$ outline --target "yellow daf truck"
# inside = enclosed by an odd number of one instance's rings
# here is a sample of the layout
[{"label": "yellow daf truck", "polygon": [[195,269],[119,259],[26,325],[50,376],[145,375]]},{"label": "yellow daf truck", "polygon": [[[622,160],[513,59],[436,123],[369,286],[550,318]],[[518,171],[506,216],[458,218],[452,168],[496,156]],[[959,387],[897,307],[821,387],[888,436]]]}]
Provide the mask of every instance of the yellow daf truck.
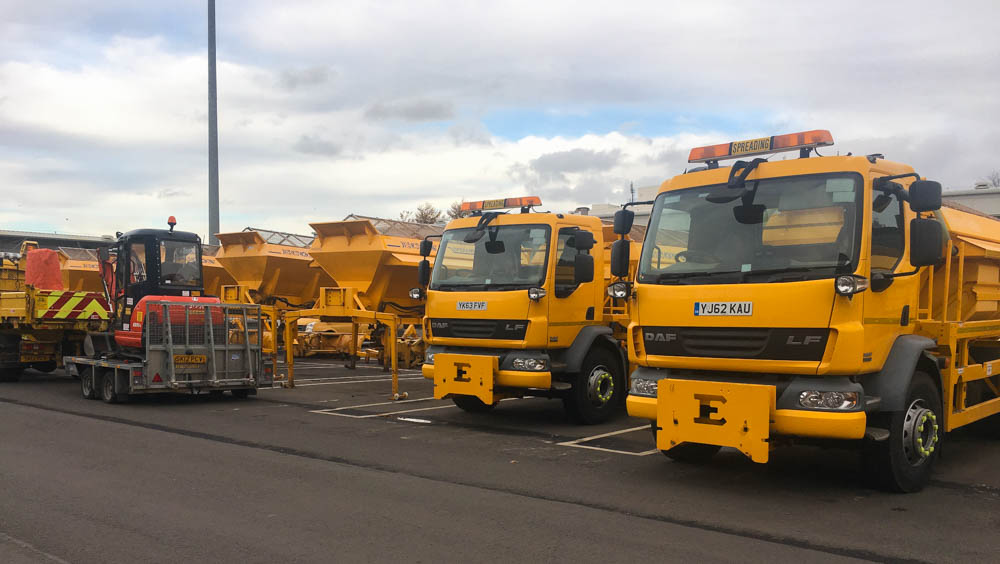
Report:
[{"label": "yellow daf truck", "polygon": [[[919,491],[928,481],[946,432],[1000,412],[1000,222],[977,212],[941,203],[941,184],[923,179],[909,166],[887,160],[881,155],[814,156],[818,148],[834,143],[829,131],[820,130],[695,148],[689,160],[700,165],[663,183],[656,198],[634,281],[613,284],[608,291],[629,298],[632,317],[627,338],[628,358],[639,366],[631,375],[628,414],[651,420],[659,450],[681,461],[704,461],[724,446],[738,449],[755,462],[767,463],[771,449],[787,440],[852,442],[861,448],[866,473],[889,490]],[[628,249],[612,250],[612,269],[623,275]],[[616,223],[630,224],[629,212],[620,210]],[[798,151],[798,158],[779,160],[773,155]]]},{"label": "yellow daf truck", "polygon": [[[579,215],[531,212],[531,208],[542,203],[535,197],[464,203],[463,209],[472,215],[451,221],[441,237],[432,272],[425,257],[420,266],[421,287],[411,290],[411,298],[426,299],[424,334],[428,344],[422,369],[425,377],[434,381],[434,397],[451,399],[465,411],[480,412],[494,408],[501,399],[528,395],[561,398],[573,419],[588,424],[600,422],[621,411],[627,389],[626,362],[620,341],[627,318],[623,306],[605,298],[605,230],[599,218]],[[424,239],[420,252],[426,257],[432,251],[432,241]],[[522,213],[506,213],[518,207]]]}]

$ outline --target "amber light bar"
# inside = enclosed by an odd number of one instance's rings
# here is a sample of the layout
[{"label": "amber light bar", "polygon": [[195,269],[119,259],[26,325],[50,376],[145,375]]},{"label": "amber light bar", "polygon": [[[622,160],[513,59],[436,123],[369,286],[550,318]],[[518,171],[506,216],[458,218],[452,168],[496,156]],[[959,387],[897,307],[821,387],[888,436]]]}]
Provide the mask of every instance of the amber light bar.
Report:
[{"label": "amber light bar", "polygon": [[500,209],[519,208],[537,206],[541,205],[541,201],[539,197],[535,196],[522,197],[466,202],[461,203],[461,211],[466,212],[480,211]]},{"label": "amber light bar", "polygon": [[707,146],[692,149],[689,156],[689,163],[717,161],[724,159],[773,153],[832,145],[834,141],[831,134],[828,130],[812,130],[803,132],[780,135]]}]

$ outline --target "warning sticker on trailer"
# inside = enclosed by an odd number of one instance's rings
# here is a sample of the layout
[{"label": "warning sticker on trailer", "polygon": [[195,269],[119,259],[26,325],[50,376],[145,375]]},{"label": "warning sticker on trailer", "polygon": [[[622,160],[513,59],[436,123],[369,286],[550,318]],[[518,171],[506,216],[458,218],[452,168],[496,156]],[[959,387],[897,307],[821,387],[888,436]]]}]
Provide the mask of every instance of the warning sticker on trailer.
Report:
[{"label": "warning sticker on trailer", "polygon": [[752,316],[753,312],[753,303],[749,301],[743,302],[694,302],[694,316]]}]

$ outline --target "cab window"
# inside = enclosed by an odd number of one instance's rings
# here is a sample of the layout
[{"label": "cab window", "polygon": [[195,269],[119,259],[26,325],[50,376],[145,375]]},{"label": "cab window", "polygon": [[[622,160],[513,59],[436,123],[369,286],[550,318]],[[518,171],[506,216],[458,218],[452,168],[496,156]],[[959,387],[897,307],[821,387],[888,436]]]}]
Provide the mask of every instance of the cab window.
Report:
[{"label": "cab window", "polygon": [[129,251],[129,271],[130,273],[129,284],[140,283],[146,280],[146,253],[144,243],[131,243]]},{"label": "cab window", "polygon": [[876,193],[873,201],[871,247],[871,265],[873,270],[888,272],[894,270],[901,258],[905,249],[904,216],[902,201],[894,194]]},{"label": "cab window", "polygon": [[575,258],[577,254],[589,254],[589,251],[580,251],[572,246],[573,238],[581,229],[575,228],[563,228],[559,230],[557,240],[554,285],[554,290],[556,298],[565,298],[572,294],[578,286],[575,282]]}]

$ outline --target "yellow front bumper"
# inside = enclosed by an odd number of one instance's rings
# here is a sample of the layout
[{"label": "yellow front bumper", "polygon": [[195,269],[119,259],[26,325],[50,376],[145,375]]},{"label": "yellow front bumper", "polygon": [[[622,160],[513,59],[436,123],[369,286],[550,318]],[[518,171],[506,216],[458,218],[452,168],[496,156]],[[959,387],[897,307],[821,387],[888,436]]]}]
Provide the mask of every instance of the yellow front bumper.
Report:
[{"label": "yellow front bumper", "polygon": [[497,369],[497,357],[491,356],[469,355],[439,353],[435,358],[435,364],[424,364],[421,369],[423,377],[433,380],[435,385],[434,396],[441,398],[453,395],[474,395],[487,403],[493,403],[494,387],[529,389],[550,389],[552,385],[552,372],[537,372],[502,370]]},{"label": "yellow front bumper", "polygon": [[[772,403],[766,409],[769,414],[767,429],[755,429],[758,433],[757,439],[767,439],[770,435],[851,440],[863,439],[868,418],[864,412],[850,412],[844,413],[786,409],[776,409]],[[678,411],[672,408],[669,396],[661,399],[630,395],[626,402],[628,415],[654,421],[661,430],[663,426],[658,420],[658,412],[672,414]],[[743,417],[745,411],[751,414],[755,410],[763,414],[765,406],[732,405],[708,402],[709,408],[708,418],[719,420],[728,417],[736,422],[739,427],[738,431],[746,434],[754,426],[746,424],[752,417]],[[707,442],[712,445],[722,442],[710,434],[698,432],[695,425],[677,427],[671,434],[675,442]],[[741,449],[756,462],[767,462],[765,445],[759,444],[744,449],[736,444],[723,444]],[[669,449],[669,442],[659,445],[660,431],[658,435],[658,448]],[[668,420],[672,417],[668,415],[662,418]],[[707,431],[715,430],[706,426]]]}]

